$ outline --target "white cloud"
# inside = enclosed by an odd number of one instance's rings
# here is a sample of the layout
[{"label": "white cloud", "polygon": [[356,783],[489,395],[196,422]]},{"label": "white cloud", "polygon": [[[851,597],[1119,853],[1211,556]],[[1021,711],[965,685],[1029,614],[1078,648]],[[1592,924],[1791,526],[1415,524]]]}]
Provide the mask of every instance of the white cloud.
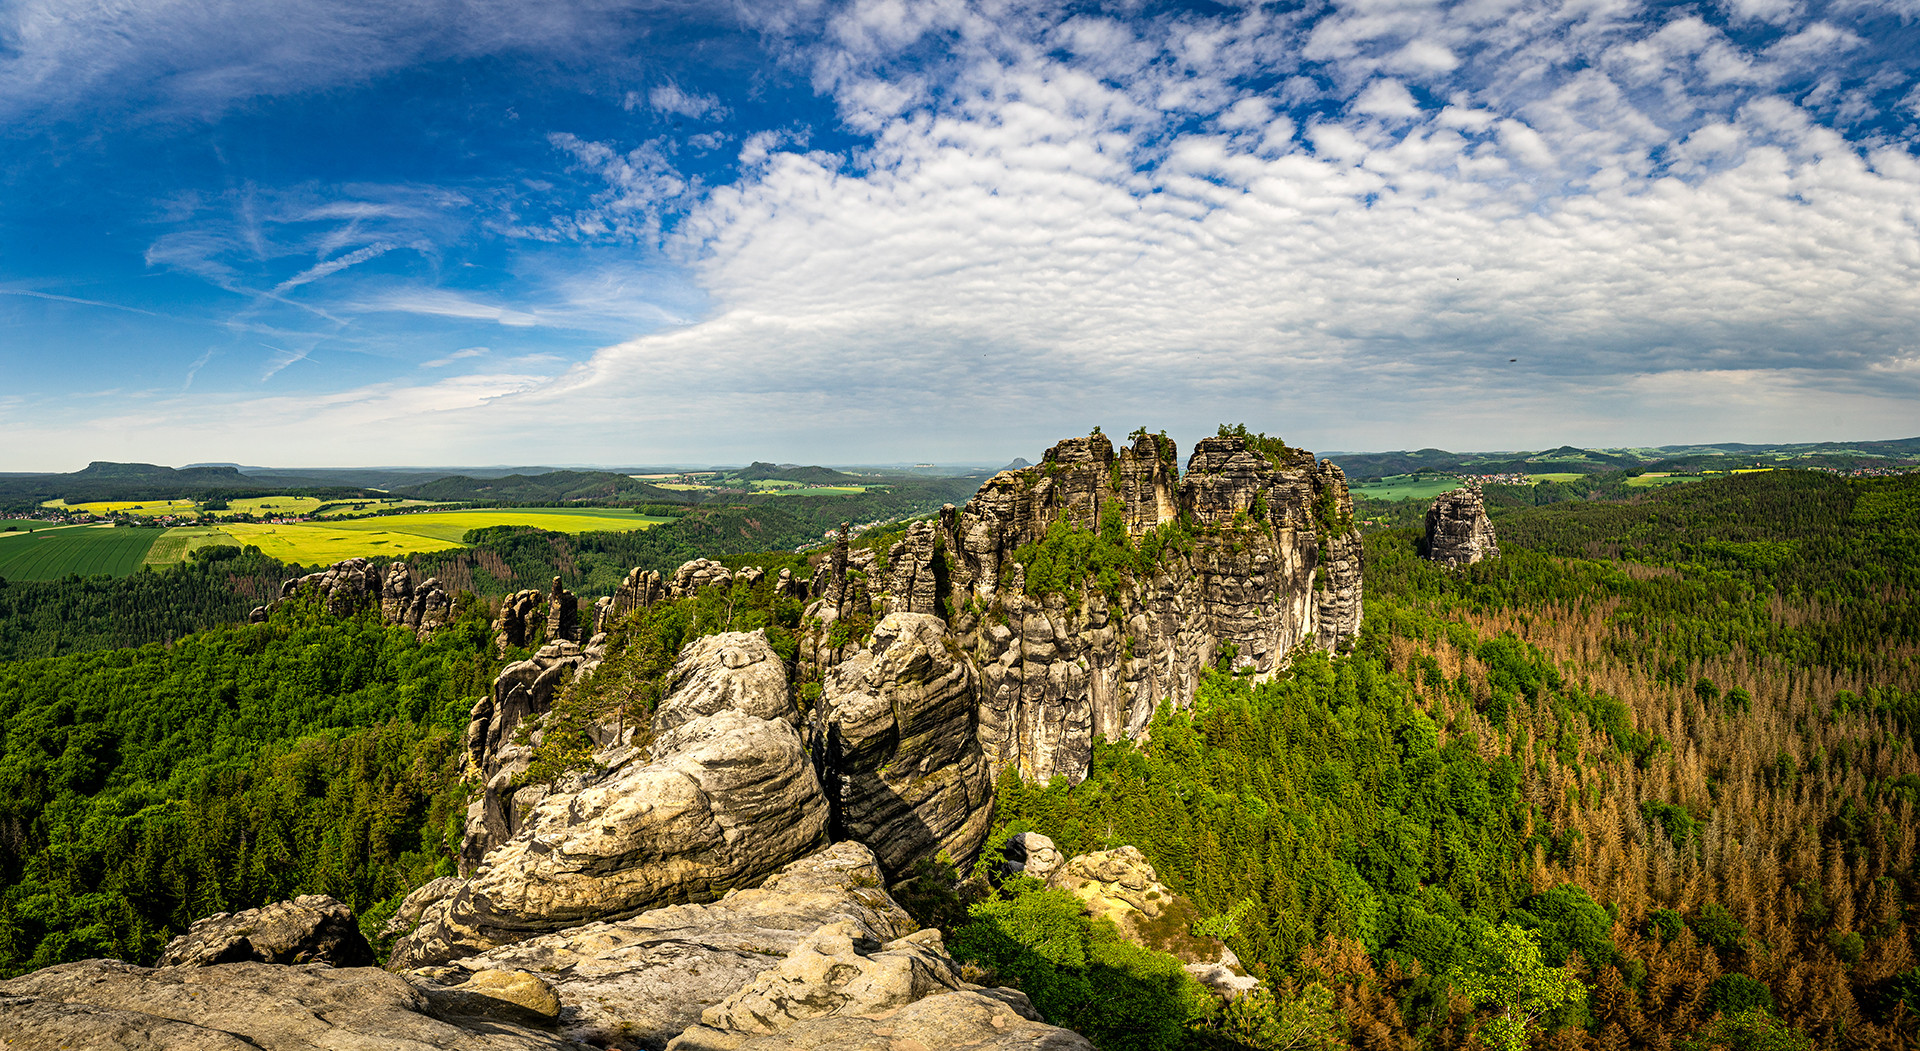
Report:
[{"label": "white cloud", "polygon": [[[644,104],[657,112],[698,120],[724,120],[729,112],[716,95],[705,93],[689,93],[673,82],[658,84],[647,93]],[[625,108],[632,111],[641,107],[641,101],[638,93],[629,93],[625,100]]]},{"label": "white cloud", "polygon": [[542,323],[538,314],[497,304],[482,302],[452,291],[437,289],[400,290],[353,303],[346,309],[373,312],[396,312],[463,319],[492,321],[507,327],[532,327]]},{"label": "white cloud", "polygon": [[458,361],[481,356],[487,354],[490,348],[486,347],[469,347],[457,350],[440,358],[424,362],[418,367],[425,368],[441,368]]},{"label": "white cloud", "polygon": [[1420,108],[1408,89],[1398,81],[1384,79],[1372,82],[1356,99],[1353,105],[1355,112],[1376,116],[1400,118],[1416,117],[1420,115]]},{"label": "white cloud", "polygon": [[330,260],[325,260],[277,284],[273,289],[274,294],[283,294],[299,286],[306,284],[383,255],[397,247],[391,243],[379,242],[356,250]]}]

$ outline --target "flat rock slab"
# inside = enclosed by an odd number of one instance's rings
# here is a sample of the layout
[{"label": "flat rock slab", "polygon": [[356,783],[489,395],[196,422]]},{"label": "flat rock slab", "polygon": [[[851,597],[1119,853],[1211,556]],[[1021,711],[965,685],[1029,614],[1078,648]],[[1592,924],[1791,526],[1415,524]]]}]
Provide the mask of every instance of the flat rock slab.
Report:
[{"label": "flat rock slab", "polygon": [[871,851],[858,843],[841,843],[784,867],[756,889],[736,891],[711,904],[670,906],[617,922],[600,922],[545,935],[451,962],[450,968],[530,971],[552,985],[561,999],[560,1024],[564,1034],[576,1040],[613,1046],[658,1048],[701,1020],[702,1012],[735,994],[762,973],[778,967],[804,940],[829,923],[850,922],[859,936],[883,943],[911,934],[918,926],[881,889],[881,874]]},{"label": "flat rock slab", "polygon": [[586,1051],[560,1035],[497,1021],[457,1024],[430,1015],[425,997],[404,979],[375,968],[333,968],[322,965],[289,966],[249,962],[196,967],[145,968],[111,960],[92,960],[54,966],[0,984],[0,1029],[7,1051],[114,1051],[130,1048],[188,1051],[440,1051]]},{"label": "flat rock slab", "polygon": [[696,1028],[674,1043],[670,1051],[1093,1051],[1093,1045],[1079,1034],[1038,1021],[1024,995],[1009,989],[952,992],[928,997],[894,1011],[873,1015],[838,1015],[803,1021],[778,1034],[754,1035],[724,1032],[704,1027]]}]

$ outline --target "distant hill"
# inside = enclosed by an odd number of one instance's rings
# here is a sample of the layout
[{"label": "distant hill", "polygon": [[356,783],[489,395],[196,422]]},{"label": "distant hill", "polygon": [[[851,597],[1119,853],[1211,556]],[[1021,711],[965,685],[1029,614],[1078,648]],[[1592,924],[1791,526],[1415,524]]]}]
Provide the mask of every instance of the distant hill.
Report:
[{"label": "distant hill", "polygon": [[1002,471],[1018,470],[1033,466],[1030,462],[1023,458],[1016,458],[1005,466],[999,469]]},{"label": "distant hill", "polygon": [[1566,473],[1589,474],[1626,470],[1673,471],[1722,470],[1745,466],[1820,467],[1843,469],[1877,466],[1899,466],[1920,463],[1920,437],[1899,440],[1761,445],[1733,443],[1618,449],[1584,449],[1567,445],[1546,451],[1454,452],[1433,448],[1410,451],[1342,454],[1331,457],[1356,482],[1424,472],[1487,474],[1518,473]]},{"label": "distant hill", "polygon": [[525,504],[561,503],[584,500],[634,499],[689,503],[689,494],[659,488],[623,474],[598,471],[550,471],[534,475],[517,474],[494,478],[478,478],[461,475],[440,478],[423,484],[394,488],[393,493],[415,499],[456,502],[495,502]]},{"label": "distant hill", "polygon": [[856,483],[860,480],[855,476],[818,466],[777,465],[756,461],[745,468],[729,473],[742,480],[769,480],[788,481],[811,484],[820,483]]},{"label": "distant hill", "polygon": [[108,500],[172,499],[186,495],[238,497],[277,494],[289,490],[308,495],[339,496],[361,495],[361,487],[318,484],[310,480],[245,475],[231,466],[202,466],[179,469],[150,464],[96,461],[78,472],[51,474],[35,474],[0,477],[0,505],[23,508],[59,498],[71,503]]}]

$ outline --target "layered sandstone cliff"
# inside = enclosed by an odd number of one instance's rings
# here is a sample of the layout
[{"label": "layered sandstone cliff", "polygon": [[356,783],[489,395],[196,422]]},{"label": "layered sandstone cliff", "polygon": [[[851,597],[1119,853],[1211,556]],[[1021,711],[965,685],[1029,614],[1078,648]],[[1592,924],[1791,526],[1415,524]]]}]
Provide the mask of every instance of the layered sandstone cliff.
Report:
[{"label": "layered sandstone cliff", "polygon": [[827,669],[850,655],[853,646],[833,626],[856,611],[941,611],[978,676],[978,735],[983,752],[994,767],[1015,766],[1025,778],[1084,777],[1095,738],[1138,738],[1159,703],[1190,704],[1204,670],[1230,654],[1233,667],[1259,675],[1275,671],[1302,645],[1331,651],[1358,633],[1362,610],[1362,552],[1344,476],[1337,466],[1271,440],[1228,435],[1201,440],[1182,474],[1171,440],[1142,433],[1118,452],[1102,434],[1065,440],[1048,451],[1040,464],[994,475],[964,508],[947,507],[936,523],[917,525],[890,551],[885,573],[865,573],[844,540],[821,569],[809,612],[816,642],[802,652]]},{"label": "layered sandstone cliff", "polygon": [[1433,502],[1426,515],[1425,555],[1428,559],[1452,566],[1469,565],[1500,554],[1494,529],[1486,511],[1482,489],[1478,484],[1471,483],[1466,486],[1440,495]]}]

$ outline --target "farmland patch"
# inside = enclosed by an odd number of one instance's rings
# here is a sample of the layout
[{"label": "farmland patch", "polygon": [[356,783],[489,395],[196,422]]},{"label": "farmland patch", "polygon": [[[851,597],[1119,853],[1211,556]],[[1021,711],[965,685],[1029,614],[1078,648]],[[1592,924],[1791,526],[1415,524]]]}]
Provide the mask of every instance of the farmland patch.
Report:
[{"label": "farmland patch", "polygon": [[56,580],[71,574],[125,576],[138,570],[155,542],[167,530],[155,528],[131,528],[100,525],[44,528],[25,535],[16,533],[0,541],[0,578],[24,581]]}]

